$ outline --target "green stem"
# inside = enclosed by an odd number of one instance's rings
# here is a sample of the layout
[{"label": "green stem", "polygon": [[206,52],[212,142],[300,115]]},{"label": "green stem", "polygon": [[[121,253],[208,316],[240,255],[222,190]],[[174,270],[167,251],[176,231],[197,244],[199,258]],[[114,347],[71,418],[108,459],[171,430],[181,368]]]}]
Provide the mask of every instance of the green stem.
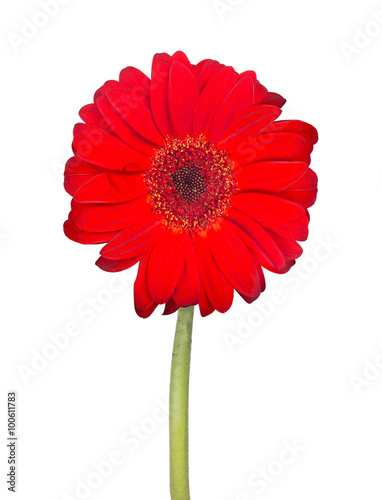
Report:
[{"label": "green stem", "polygon": [[188,444],[188,404],[190,363],[192,331],[194,306],[186,308],[180,308],[178,312],[172,359],[170,389],[170,406],[169,410],[170,428],[170,491],[172,500],[190,500],[189,483]]}]

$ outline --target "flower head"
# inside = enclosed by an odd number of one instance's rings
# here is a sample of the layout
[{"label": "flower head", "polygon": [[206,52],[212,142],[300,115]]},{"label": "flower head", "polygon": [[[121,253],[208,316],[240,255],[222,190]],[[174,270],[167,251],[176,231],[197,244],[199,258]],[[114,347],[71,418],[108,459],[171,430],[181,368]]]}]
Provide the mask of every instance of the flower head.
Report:
[{"label": "flower head", "polygon": [[234,69],[209,59],[192,66],[184,53],[178,52],[173,55],[159,54],[154,56],[151,80],[136,68],[126,67],[120,74],[118,81],[108,81],[95,93],[94,102],[80,109],[81,123],[74,127],[73,157],[68,160],[65,171],[65,189],[73,197],[71,213],[64,225],[65,234],[72,240],[85,244],[106,243],[97,262],[101,269],[112,272],[124,270],[140,262],[134,289],[136,311],[142,317],[148,317],[159,304],[166,304],[164,314],[175,312],[178,308],[198,304],[203,317],[216,310],[224,313],[232,305],[234,289],[250,304],[266,288],[262,268],[278,273],[286,273],[303,251],[297,242],[307,239],[309,217],[307,209],[315,202],[317,191],[317,177],[309,167],[312,149],[318,138],[316,130],[311,125],[297,120],[276,121],[286,100],[262,86],[252,70],[239,74]]}]

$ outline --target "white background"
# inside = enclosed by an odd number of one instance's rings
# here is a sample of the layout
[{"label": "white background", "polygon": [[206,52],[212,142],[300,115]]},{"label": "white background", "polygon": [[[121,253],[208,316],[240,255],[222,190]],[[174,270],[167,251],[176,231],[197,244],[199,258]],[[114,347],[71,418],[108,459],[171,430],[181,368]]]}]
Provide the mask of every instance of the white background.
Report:
[{"label": "white background", "polygon": [[[69,210],[70,197],[62,189],[62,168],[70,153],[73,126],[82,107],[105,80],[117,78],[121,69],[131,64],[149,73],[153,53],[184,50],[193,63],[211,57],[240,71],[255,69],[262,84],[288,98],[283,117],[302,119],[316,125],[320,135],[311,163],[319,177],[319,198],[311,213],[310,235],[300,261],[287,277],[267,274],[267,291],[251,306],[237,298],[229,312],[195,319],[190,392],[190,475],[193,500],[301,500],[381,498],[382,390],[381,271],[381,98],[382,2],[338,0],[334,2],[222,0],[218,10],[212,0],[116,1],[68,0],[22,45],[11,42],[25,30],[26,19],[44,23],[41,5],[35,0],[2,1],[1,183],[0,252],[1,278],[1,391],[0,418],[1,498],[13,497],[6,489],[6,391],[18,390],[18,499],[73,500],[80,480],[93,485],[82,498],[123,500],[168,499],[168,424],[161,406],[167,397],[175,316],[162,317],[160,311],[143,321],[134,314],[132,291],[135,268],[123,274],[124,284],[94,266],[99,247],[78,245],[65,238],[61,228]],[[51,338],[75,323],[77,335],[35,371],[37,357],[50,351]],[[98,484],[93,464],[107,461],[119,451],[121,463]],[[122,439],[136,427],[141,436],[133,442]],[[255,476],[264,469],[267,475],[261,492]],[[94,299],[99,310],[90,316],[88,301]],[[285,450],[294,444],[298,448],[294,456]],[[380,22],[373,21],[373,11],[380,12]]]}]

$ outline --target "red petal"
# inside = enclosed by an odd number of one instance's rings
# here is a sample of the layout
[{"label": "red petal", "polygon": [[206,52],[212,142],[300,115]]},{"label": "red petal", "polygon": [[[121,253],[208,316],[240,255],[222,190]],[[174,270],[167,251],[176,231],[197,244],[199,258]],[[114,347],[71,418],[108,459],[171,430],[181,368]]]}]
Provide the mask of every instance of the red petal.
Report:
[{"label": "red petal", "polygon": [[143,175],[139,173],[135,174],[130,174],[124,173],[122,174],[110,172],[111,173],[103,173],[91,178],[88,182],[80,187],[75,193],[74,198],[77,202],[84,203],[121,203],[135,199],[147,192],[147,188],[143,179]]},{"label": "red petal", "polygon": [[105,119],[100,112],[98,108],[95,104],[88,104],[80,109],[79,114],[80,117],[86,124],[96,126],[104,130],[109,133],[114,133]]},{"label": "red petal", "polygon": [[271,229],[278,234],[284,237],[289,239],[293,239],[299,241],[305,241],[308,236],[308,229],[309,217],[307,213],[302,216],[296,220],[283,225],[272,227]]},{"label": "red petal", "polygon": [[109,90],[106,94],[106,96],[114,108],[127,124],[139,134],[151,142],[160,145],[164,145],[164,141],[153,120],[150,109],[146,101],[135,96],[133,90],[122,88],[123,87]]},{"label": "red petal", "polygon": [[81,229],[97,232],[113,231],[123,229],[128,226],[131,220],[141,216],[142,221],[156,217],[151,208],[151,204],[147,203],[147,196],[142,196],[136,200],[129,202],[113,205],[93,204],[85,205],[77,204],[80,210],[77,223]]},{"label": "red petal", "polygon": [[188,70],[192,71],[192,66],[188,58],[185,53],[181,51],[178,51],[174,53],[171,58],[171,64],[175,63],[175,62],[183,64]]},{"label": "red petal", "polygon": [[154,302],[152,302],[151,306],[150,306],[145,310],[139,310],[138,307],[135,308],[137,315],[144,319],[149,317],[154,312],[158,305]]},{"label": "red petal", "polygon": [[206,139],[210,139],[212,126],[215,114],[222,101],[237,82],[237,75],[232,67],[225,67],[210,79],[201,93],[197,104],[195,112],[193,128],[195,137],[203,133]]},{"label": "red petal", "polygon": [[317,143],[318,139],[318,133],[316,129],[311,125],[305,122],[298,120],[282,120],[272,124],[267,127],[266,132],[291,132],[299,134],[305,138],[309,142],[313,145]]},{"label": "red petal", "polygon": [[98,175],[100,173],[105,172],[106,171],[102,168],[84,161],[77,157],[73,155],[66,163],[64,176],[86,174]]},{"label": "red petal", "polygon": [[277,196],[259,193],[242,193],[231,196],[232,207],[245,213],[267,227],[279,226],[298,219],[305,214],[305,210],[300,205],[281,198]]},{"label": "red petal", "polygon": [[106,243],[115,237],[120,231],[97,233],[89,232],[81,230],[72,220],[72,217],[64,223],[64,232],[67,237],[73,241],[83,244],[95,244]]},{"label": "red petal", "polygon": [[268,93],[264,100],[263,99],[263,104],[267,104],[279,107],[280,109],[286,103],[286,99],[285,99],[280,95],[276,93],[270,92],[268,92]]},{"label": "red petal", "polygon": [[255,71],[251,70],[246,70],[248,71],[243,72],[238,75],[238,79],[241,80],[247,77],[251,78],[253,82],[253,83],[257,83],[257,75]]},{"label": "red petal", "polygon": [[253,105],[254,91],[254,83],[250,77],[245,77],[237,82],[237,83],[224,99],[216,113],[213,124],[211,137],[214,144],[218,144],[225,131],[251,106]]},{"label": "red petal", "polygon": [[225,67],[218,62],[210,59],[206,59],[197,64],[193,69],[193,74],[196,81],[201,92],[210,79],[222,69]]},{"label": "red petal", "polygon": [[122,259],[130,259],[137,256],[142,257],[152,248],[161,236],[164,229],[159,220],[142,220],[137,216],[130,220],[128,227],[122,231],[104,247],[102,248],[100,253],[104,257],[117,260]]},{"label": "red petal", "polygon": [[229,151],[232,159],[239,167],[254,162],[266,160],[291,160],[293,161],[300,160],[299,153],[304,150],[306,143],[305,139],[300,135],[292,133],[263,133],[254,137],[249,137],[233,147]]},{"label": "red petal", "polygon": [[106,171],[106,170],[100,167],[91,164],[82,160],[75,156],[72,156],[66,163],[64,175],[64,186],[67,191],[72,197],[78,189],[83,185],[96,176]]},{"label": "red petal", "polygon": [[150,102],[152,115],[158,129],[161,133],[163,137],[174,135],[175,130],[171,119],[169,105],[169,96],[168,92],[169,84],[169,80],[170,64],[162,60],[154,58],[153,63],[150,96]]},{"label": "red petal", "polygon": [[266,87],[265,87],[258,81],[255,82],[254,93],[254,104],[264,104],[264,100],[265,100],[268,94]]},{"label": "red petal", "polygon": [[115,80],[108,80],[110,81],[106,81],[102,87],[102,94],[97,97],[100,97],[101,95],[106,96],[107,91],[117,88],[119,88],[124,87],[122,88],[127,88],[126,86],[119,82]]},{"label": "red petal", "polygon": [[309,167],[303,162],[262,161],[250,164],[240,169],[235,172],[235,177],[238,182],[238,187],[241,192],[250,191],[270,191],[277,192],[290,186],[303,176]]},{"label": "red petal", "polygon": [[281,111],[277,108],[273,106],[265,106],[258,105],[249,108],[247,113],[232,125],[223,136],[219,144],[219,148],[229,150],[233,148],[238,149],[241,143],[245,143],[258,135],[262,130],[276,119],[280,115]]},{"label": "red petal", "polygon": [[183,138],[188,134],[192,133],[193,118],[196,105],[199,95],[199,90],[191,71],[182,64],[178,62],[174,62],[171,67],[169,81],[169,104],[172,121],[179,136]]},{"label": "red petal", "polygon": [[108,272],[117,272],[125,270],[131,267],[137,263],[140,259],[139,257],[135,257],[131,259],[113,260],[107,259],[101,256],[96,262],[96,265],[101,269]]},{"label": "red petal", "polygon": [[163,315],[167,315],[171,314],[175,312],[179,309],[180,306],[176,303],[173,297],[171,297],[168,302],[167,302],[164,310]]},{"label": "red petal", "polygon": [[94,97],[93,99],[94,103],[96,103],[97,99],[103,95],[103,87],[101,87],[94,93]]},{"label": "red petal", "polygon": [[304,207],[307,208],[313,205],[316,199],[317,195],[317,176],[313,170],[308,169],[306,173],[299,179],[291,185],[285,190],[279,192],[278,195],[294,202],[298,203]]},{"label": "red petal", "polygon": [[152,156],[158,146],[140,135],[122,119],[106,97],[102,96],[97,101],[97,105],[104,118],[110,126],[114,133],[127,144],[145,155]]},{"label": "red petal", "polygon": [[251,77],[252,80],[254,84],[254,97],[253,104],[262,104],[264,103],[264,99],[268,96],[268,92],[265,86],[264,86],[257,80],[257,76],[255,72],[253,71],[247,71],[239,75],[239,79],[243,79],[247,76]]},{"label": "red petal", "polygon": [[215,309],[210,302],[207,296],[201,281],[199,277],[198,283],[199,285],[199,307],[200,313],[202,317],[205,317],[209,315],[213,312],[215,311]]},{"label": "red petal", "polygon": [[199,296],[198,285],[198,275],[196,261],[195,248],[190,238],[186,235],[185,240],[185,257],[184,266],[179,278],[178,283],[173,293],[173,297],[179,307],[187,307],[191,305],[197,305]]},{"label": "red petal", "polygon": [[198,233],[196,237],[196,254],[197,264],[201,281],[208,300],[216,310],[222,313],[226,312],[231,306],[233,299],[233,288],[228,282],[217,266],[213,258],[208,240],[208,235]]},{"label": "red petal", "polygon": [[83,209],[83,205],[80,204],[74,201],[76,200],[72,199],[71,202],[71,209],[69,213],[68,219],[77,225],[77,221],[78,217]]},{"label": "red petal", "polygon": [[297,134],[305,139],[305,145],[300,150],[295,152],[293,159],[305,162],[308,166],[310,163],[310,153],[312,152],[314,143],[318,141],[318,137],[316,129],[310,125],[300,121],[294,120],[289,121],[283,121],[275,122],[264,129],[262,133],[266,136],[270,137],[278,134],[285,133],[286,136],[288,133]]},{"label": "red petal", "polygon": [[234,209],[230,209],[227,215],[227,219],[235,225],[240,232],[244,232],[250,240],[246,243],[254,249],[261,265],[267,269],[275,271],[285,268],[285,259],[283,254],[271,236],[262,226],[249,216]]},{"label": "red petal", "polygon": [[150,295],[148,287],[147,271],[150,256],[148,255],[140,262],[136,279],[134,285],[134,295],[135,309],[139,317],[146,318],[151,315],[157,306]]},{"label": "red petal", "polygon": [[261,291],[261,287],[259,275],[259,266],[245,243],[234,230],[229,222],[223,220],[220,224],[209,230],[208,237],[210,241],[211,250],[215,261],[228,282],[240,293],[248,297],[258,297]]},{"label": "red petal", "polygon": [[286,273],[295,263],[297,258],[299,258],[302,254],[302,249],[300,245],[295,241],[281,236],[269,230],[268,232],[272,239],[273,239],[284,256],[285,260],[285,266],[276,272],[282,273]]},{"label": "red petal", "polygon": [[[299,250],[302,251],[300,246],[295,241],[282,237],[270,230],[266,230],[252,219],[253,225],[251,226],[245,218],[245,227],[243,227],[241,217],[238,217],[239,221],[235,221],[235,225],[233,226],[243,240],[245,241],[249,248],[253,250],[262,267],[279,274],[287,272],[294,263],[296,258],[300,255]],[[241,294],[246,301],[249,297],[245,297]],[[262,289],[265,289],[265,281]],[[263,279],[262,274],[259,279]],[[257,227],[256,231],[253,230]]]},{"label": "red petal", "polygon": [[[285,259],[283,254],[272,237],[269,230],[264,229],[259,223],[252,219],[247,215],[232,209],[227,217],[229,221],[233,223],[240,236],[255,253],[261,265],[270,271],[277,273],[285,267]],[[244,235],[248,237],[247,241]]]},{"label": "red petal", "polygon": [[120,73],[119,77],[119,81],[131,89],[134,90],[134,94],[137,98],[141,95],[141,98],[148,98],[149,94],[150,84],[150,80],[143,72],[136,68],[130,66],[123,69]]},{"label": "red petal", "polygon": [[151,252],[148,270],[148,281],[150,294],[155,302],[161,304],[167,302],[170,298],[177,284],[179,276],[182,270],[184,262],[185,254],[184,236],[182,232],[175,232],[170,229],[164,231]]},{"label": "red petal", "polygon": [[94,174],[78,174],[74,175],[65,175],[64,180],[64,187],[67,193],[68,193],[72,196],[75,196],[74,195],[79,188],[85,184],[90,180],[94,178]]},{"label": "red petal", "polygon": [[156,66],[158,63],[163,62],[170,64],[171,60],[171,56],[169,54],[165,53],[158,53],[154,55],[153,60],[153,66]]},{"label": "red petal", "polygon": [[77,124],[74,128],[74,133],[73,148],[76,155],[80,158],[86,161],[105,168],[113,170],[136,171],[148,169],[151,165],[149,157],[146,156],[125,144],[120,139],[109,134],[96,127],[89,126],[84,124]]}]

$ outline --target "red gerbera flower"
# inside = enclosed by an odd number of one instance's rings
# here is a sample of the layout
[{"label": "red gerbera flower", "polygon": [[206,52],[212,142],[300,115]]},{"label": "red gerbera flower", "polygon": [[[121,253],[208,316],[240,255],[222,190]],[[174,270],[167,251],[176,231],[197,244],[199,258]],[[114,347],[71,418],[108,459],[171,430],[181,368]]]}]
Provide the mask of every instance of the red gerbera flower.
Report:
[{"label": "red gerbera flower", "polygon": [[73,156],[67,163],[65,171],[65,188],[73,198],[71,211],[63,229],[70,239],[85,244],[106,243],[96,264],[102,269],[111,272],[124,270],[140,262],[134,289],[136,310],[140,317],[148,317],[159,304],[166,304],[164,313],[169,314],[181,307],[199,304],[201,315],[205,316],[216,310],[224,313],[231,307],[234,289],[250,304],[266,288],[262,268],[278,273],[287,272],[303,251],[297,242],[307,239],[309,217],[307,209],[315,202],[317,191],[317,176],[309,167],[312,149],[318,138],[315,128],[298,120],[276,121],[286,100],[262,86],[252,70],[239,74],[231,67],[209,59],[192,66],[183,52],[173,54],[156,54],[153,60],[151,80],[136,68],[128,67],[121,71],[119,81],[109,80],[95,93],[94,102],[80,109],[81,123],[74,127]]}]

